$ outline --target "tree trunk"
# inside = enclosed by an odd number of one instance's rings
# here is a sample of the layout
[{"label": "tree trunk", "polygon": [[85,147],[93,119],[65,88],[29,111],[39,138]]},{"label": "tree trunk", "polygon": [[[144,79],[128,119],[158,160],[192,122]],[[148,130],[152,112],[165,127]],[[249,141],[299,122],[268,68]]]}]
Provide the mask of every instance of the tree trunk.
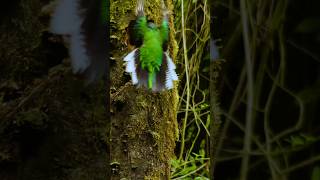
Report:
[{"label": "tree trunk", "polygon": [[220,137],[221,117],[221,111],[219,101],[219,92],[217,86],[219,78],[220,80],[220,76],[219,74],[221,70],[221,64],[222,62],[218,60],[213,61],[215,62],[211,62],[210,67],[210,111],[211,113],[210,130],[210,175],[211,179],[214,179],[214,170],[216,162],[216,151],[219,141]]},{"label": "tree trunk", "polygon": [[[222,70],[223,66],[223,61],[219,59],[219,53],[214,44],[210,44],[210,50],[212,47],[212,52],[210,52],[210,85],[209,83],[210,95],[210,132],[209,152],[210,158],[210,178],[213,180],[215,176],[215,168],[217,157],[217,149],[219,148],[219,144],[221,140],[221,128],[222,124],[221,115],[219,86],[220,86]],[[210,21],[210,38],[212,42],[215,38],[214,29],[214,16],[213,1],[209,1],[210,13],[211,20]]]},{"label": "tree trunk", "polygon": [[[177,123],[176,116],[178,97],[176,89],[167,92],[155,93],[150,92],[142,88],[137,88],[133,86],[129,75],[124,73],[123,58],[129,51],[133,50],[132,47],[127,48],[126,41],[128,37],[126,29],[130,21],[134,19],[135,4],[128,0],[113,0],[110,7],[111,11],[110,15],[111,25],[111,40],[113,49],[111,53],[113,65],[111,75],[111,121],[112,125],[111,130],[110,147],[112,179],[119,179],[123,178],[132,179],[170,179],[170,160],[174,155],[175,141],[177,137]],[[145,10],[148,17],[158,23],[160,23],[162,17],[161,6],[161,1],[150,1],[145,2]],[[177,47],[174,37],[173,17],[171,15],[170,20],[170,43],[169,47],[171,56],[175,58]],[[173,9],[172,0],[164,2],[171,11]]]}]

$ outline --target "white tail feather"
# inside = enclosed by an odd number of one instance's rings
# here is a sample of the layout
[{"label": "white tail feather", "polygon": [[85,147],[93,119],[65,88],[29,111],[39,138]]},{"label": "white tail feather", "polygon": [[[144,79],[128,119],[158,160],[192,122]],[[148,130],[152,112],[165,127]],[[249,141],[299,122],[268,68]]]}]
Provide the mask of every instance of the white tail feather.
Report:
[{"label": "white tail feather", "polygon": [[137,49],[135,49],[131,52],[126,56],[125,56],[123,60],[127,62],[133,60],[134,60],[135,54],[135,53]]},{"label": "white tail feather", "polygon": [[82,22],[78,14],[78,0],[60,0],[53,14],[50,26],[50,31],[54,33],[61,34],[71,34],[75,31],[80,28],[81,22]]},{"label": "white tail feather", "polygon": [[167,89],[172,89],[173,87],[173,80],[171,78],[170,73],[171,72],[167,71],[166,76],[166,81],[165,85]]},{"label": "white tail feather", "polygon": [[134,70],[131,74],[132,80],[132,84],[134,84],[134,85],[138,83],[138,79],[137,75],[135,71]]},{"label": "white tail feather", "polygon": [[80,72],[81,73],[85,70],[86,70],[90,63],[89,60],[88,56],[87,56],[83,38],[79,31],[78,33],[74,33],[71,37],[70,55],[71,57],[72,62],[73,72],[76,73]]},{"label": "white tail feather", "polygon": [[135,49],[126,56],[125,56],[123,60],[128,63],[126,63],[126,68],[125,72],[131,73],[130,74],[132,79],[132,83],[135,84],[139,83],[138,82],[138,78],[136,72],[135,58],[135,54],[137,50],[138,49]]},{"label": "white tail feather", "polygon": [[144,12],[144,0],[137,0],[136,13],[137,16],[139,13],[140,12]]},{"label": "white tail feather", "polygon": [[126,66],[126,70],[124,71],[129,72],[135,72],[136,67],[135,66],[135,61],[133,60],[129,61],[128,61]]},{"label": "white tail feather", "polygon": [[70,50],[70,55],[72,63],[73,72],[76,73],[80,72],[81,73],[87,69],[90,63],[89,58],[86,51],[84,38],[81,32],[81,27],[83,20],[80,16],[79,4],[79,0],[60,0],[56,8],[51,21],[50,27],[50,31],[57,34],[67,35],[71,35]]},{"label": "white tail feather", "polygon": [[166,56],[168,67],[166,74],[166,82],[165,84],[167,89],[172,89],[173,87],[173,81],[179,80],[178,79],[178,77],[175,71],[176,67],[172,60],[168,54],[167,51],[165,54]]}]

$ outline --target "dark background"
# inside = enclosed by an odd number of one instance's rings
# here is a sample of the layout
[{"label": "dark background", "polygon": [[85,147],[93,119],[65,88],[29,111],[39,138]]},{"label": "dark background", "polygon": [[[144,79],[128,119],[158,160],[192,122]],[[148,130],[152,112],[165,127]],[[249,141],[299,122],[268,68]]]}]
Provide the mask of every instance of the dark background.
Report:
[{"label": "dark background", "polygon": [[[269,162],[265,153],[258,146],[256,142],[252,142],[252,151],[249,164],[248,179],[288,179],[292,180],[299,179],[319,179],[319,159],[320,103],[319,99],[320,91],[320,14],[318,9],[320,2],[316,0],[306,1],[288,0],[290,1],[247,1],[247,10],[249,21],[249,31],[250,47],[252,54],[255,102],[253,111],[254,119],[252,132],[254,137],[263,145],[263,149],[267,150],[267,145],[271,146],[271,157],[273,163]],[[222,117],[223,121],[221,136],[222,146],[217,147],[218,154],[215,172],[215,179],[238,179],[240,174],[242,153],[243,137],[246,132],[237,125],[246,125],[245,117],[247,104],[246,77],[242,83],[240,75],[244,68],[244,55],[243,36],[241,27],[240,6],[239,1],[213,1],[211,8],[213,22],[211,28],[211,36],[215,39],[220,39],[217,44],[220,48],[221,58],[225,60],[221,79],[219,83],[220,100],[223,113]],[[266,140],[265,127],[271,139],[282,133],[285,135],[270,143]],[[272,177],[270,167],[271,165],[275,173]],[[286,133],[290,127],[292,131]]]}]

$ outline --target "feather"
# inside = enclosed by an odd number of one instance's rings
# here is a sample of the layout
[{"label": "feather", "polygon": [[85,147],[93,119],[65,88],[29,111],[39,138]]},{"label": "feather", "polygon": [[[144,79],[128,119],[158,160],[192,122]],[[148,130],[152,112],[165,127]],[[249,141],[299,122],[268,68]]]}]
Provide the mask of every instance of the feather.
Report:
[{"label": "feather", "polygon": [[70,53],[72,64],[74,74],[75,73],[81,73],[88,67],[89,63],[88,57],[86,51],[84,44],[84,38],[81,32],[81,26],[83,19],[79,15],[79,4],[78,0],[61,0],[58,5],[53,15],[51,22],[50,28],[51,32],[58,34],[71,35],[70,49]]},{"label": "feather", "polygon": [[128,54],[124,59],[124,61],[126,61],[127,62],[126,69],[125,71],[131,73],[135,71],[136,70],[135,63],[135,54],[137,49],[135,49],[135,50]]},{"label": "feather", "polygon": [[[166,89],[172,89],[174,84],[172,82],[178,80],[178,77],[175,71],[176,66],[175,65],[170,57],[166,51],[164,54],[163,52],[163,63],[161,64],[159,72],[157,72],[153,81],[153,83],[152,90],[156,92],[165,90]],[[125,72],[126,72],[130,73],[132,81],[132,82],[135,86],[137,83],[138,87],[140,87],[145,86],[143,87],[148,87],[148,76],[150,75],[146,70],[142,69],[140,60],[139,59],[139,48],[135,49],[122,59],[126,62],[126,67]]]},{"label": "feather", "polygon": [[81,24],[81,20],[78,14],[78,9],[79,3],[78,5],[78,0],[60,0],[56,8],[52,17],[50,27],[50,31],[57,34],[71,34],[77,30],[78,29],[80,29]]},{"label": "feather", "polygon": [[167,52],[164,52],[163,55],[163,60],[159,71],[156,76],[155,81],[153,85],[153,91],[162,91],[166,89],[172,89],[174,86],[173,80],[174,81],[178,80],[178,77],[175,71],[176,66],[174,64]]},{"label": "feather", "polygon": [[132,80],[132,84],[134,85],[138,83],[139,82],[138,79],[136,72],[137,71],[133,71],[131,74]]},{"label": "feather", "polygon": [[[144,0],[137,0],[136,13],[136,20],[130,22],[129,27],[129,43],[133,45],[138,48],[129,53],[124,59],[126,63],[126,67],[125,71],[130,73],[132,80],[133,84],[137,84],[138,87],[144,86],[157,92],[162,91],[168,89],[172,89],[174,85],[173,81],[178,80],[178,77],[175,71],[175,66],[171,59],[166,51],[168,47],[169,34],[168,11],[164,12],[163,22],[160,27],[156,27],[148,21],[144,13]],[[165,9],[165,5],[163,4],[163,9]]]},{"label": "feather", "polygon": [[77,32],[77,35],[75,32],[71,37],[70,53],[72,64],[73,69],[72,67],[74,73],[82,73],[89,65],[89,59],[86,53],[86,50],[84,46],[84,42],[83,37],[80,33],[81,32]]},{"label": "feather", "polygon": [[97,80],[105,73],[107,65],[106,61],[107,59],[107,21],[103,10],[107,11],[107,5],[101,1],[91,1],[69,0],[60,0],[51,19],[50,27],[50,31],[57,34],[66,35],[70,36],[70,48],[69,53],[71,58],[73,73],[81,73],[85,74],[89,83]]},{"label": "feather", "polygon": [[124,61],[126,62],[133,61],[135,57],[135,54],[138,49],[134,49],[133,51],[128,54],[128,55],[124,57]]},{"label": "feather", "polygon": [[135,84],[137,84],[139,82],[136,70],[136,61],[137,61],[136,59],[138,55],[137,55],[139,51],[138,49],[135,49],[131,52],[123,59],[126,63],[126,68],[125,72],[131,73],[130,74],[132,79],[132,83]]},{"label": "feather", "polygon": [[166,88],[168,89],[172,89],[173,87],[173,81],[179,80],[178,79],[178,77],[175,71],[176,67],[172,60],[168,54],[167,52],[165,53],[164,53],[166,58],[165,58],[167,62],[168,66],[166,73]]}]

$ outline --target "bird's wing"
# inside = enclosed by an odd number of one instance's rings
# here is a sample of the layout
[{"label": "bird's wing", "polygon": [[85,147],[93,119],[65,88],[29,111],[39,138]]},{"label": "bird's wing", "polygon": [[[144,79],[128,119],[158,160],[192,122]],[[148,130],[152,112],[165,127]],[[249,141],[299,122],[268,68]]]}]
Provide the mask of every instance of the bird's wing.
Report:
[{"label": "bird's wing", "polygon": [[143,41],[143,36],[144,34],[147,30],[147,19],[144,13],[144,4],[143,0],[139,0],[137,1],[136,12],[136,19],[130,22],[129,25],[129,38],[130,44],[131,44],[137,47],[141,46]]}]

